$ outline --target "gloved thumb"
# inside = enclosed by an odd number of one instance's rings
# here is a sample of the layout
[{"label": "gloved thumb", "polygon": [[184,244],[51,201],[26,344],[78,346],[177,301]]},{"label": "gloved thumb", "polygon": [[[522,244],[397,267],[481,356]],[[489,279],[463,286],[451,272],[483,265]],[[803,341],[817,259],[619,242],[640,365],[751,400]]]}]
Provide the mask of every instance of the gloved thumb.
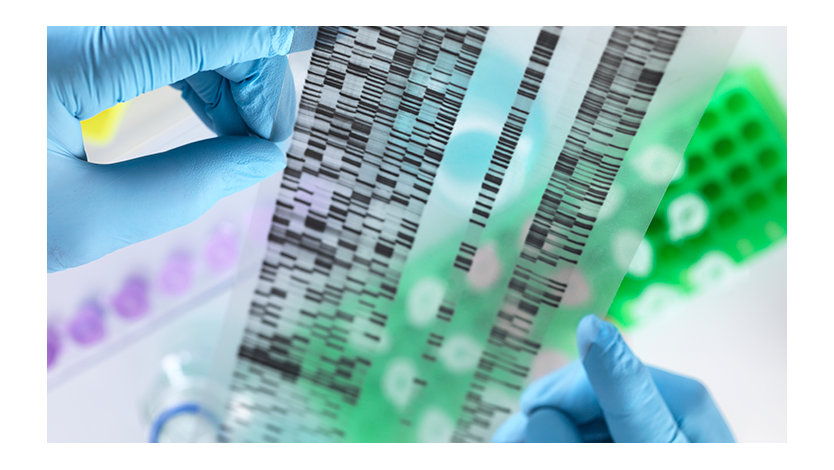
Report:
[{"label": "gloved thumb", "polygon": [[166,152],[108,165],[101,165],[59,155],[48,154],[48,271],[53,272],[87,263],[123,247],[161,234],[194,221],[222,198],[244,189],[281,170],[286,166],[286,157],[276,144],[254,137],[218,137],[189,144]]},{"label": "gloved thumb", "polygon": [[648,369],[633,353],[612,323],[602,321],[594,315],[587,315],[580,323],[577,330],[577,342],[581,359],[591,385],[598,400],[614,442],[687,442],[686,436],[682,433],[653,381]]}]

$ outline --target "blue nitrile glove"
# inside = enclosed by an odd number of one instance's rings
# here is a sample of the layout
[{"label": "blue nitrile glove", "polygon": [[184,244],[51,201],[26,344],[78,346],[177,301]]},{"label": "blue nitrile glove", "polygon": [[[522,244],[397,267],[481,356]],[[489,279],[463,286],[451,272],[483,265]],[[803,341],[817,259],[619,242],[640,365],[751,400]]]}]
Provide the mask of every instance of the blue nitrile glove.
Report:
[{"label": "blue nitrile glove", "polygon": [[698,381],[644,365],[633,353],[612,324],[589,315],[581,321],[577,330],[577,343],[581,359],[533,383],[522,395],[519,412],[511,417],[492,437],[496,442],[734,442],[733,436],[706,388]]},{"label": "blue nitrile glove", "polygon": [[[59,27],[48,29],[47,105],[48,109],[48,240],[47,269],[51,272],[85,264],[118,249],[161,234],[195,220],[220,199],[250,186],[286,167],[285,155],[274,142],[290,136],[295,115],[295,97],[286,56],[293,43],[294,27]],[[179,89],[192,109],[219,137],[196,142],[166,152],[109,165],[87,163],[79,121],[140,94],[170,84]]]}]

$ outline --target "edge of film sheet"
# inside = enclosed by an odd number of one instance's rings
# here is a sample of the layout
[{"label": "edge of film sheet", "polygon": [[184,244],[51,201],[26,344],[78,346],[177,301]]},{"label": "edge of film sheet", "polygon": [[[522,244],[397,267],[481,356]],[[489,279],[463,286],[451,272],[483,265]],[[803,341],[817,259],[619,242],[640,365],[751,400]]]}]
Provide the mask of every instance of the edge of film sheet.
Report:
[{"label": "edge of film sheet", "polygon": [[604,315],[626,271],[637,272],[651,253],[642,237],[668,184],[680,171],[681,157],[738,38],[740,28],[682,27],[320,27],[302,93],[292,145],[280,185],[261,189],[273,212],[258,276],[240,280],[234,292],[210,381],[218,385],[210,399],[220,415],[220,440],[239,442],[403,442],[488,441],[501,423],[516,410],[520,393],[531,381],[575,356],[575,326],[586,313]]}]

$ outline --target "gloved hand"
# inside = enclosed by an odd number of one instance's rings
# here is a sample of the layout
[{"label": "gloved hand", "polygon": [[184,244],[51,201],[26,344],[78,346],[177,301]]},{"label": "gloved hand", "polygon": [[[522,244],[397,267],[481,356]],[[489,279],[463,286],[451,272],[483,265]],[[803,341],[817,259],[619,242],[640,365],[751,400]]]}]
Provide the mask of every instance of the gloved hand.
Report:
[{"label": "gloved hand", "polygon": [[[151,238],[195,220],[220,199],[250,186],[286,167],[285,155],[274,142],[289,137],[295,117],[295,97],[286,57],[296,32],[294,27],[61,27],[48,29],[47,103],[48,107],[48,221],[48,272],[79,266],[132,243]],[[87,163],[79,122],[118,103],[170,83],[177,88],[197,115],[220,136],[157,154],[109,165]]]},{"label": "gloved hand", "polygon": [[581,359],[533,383],[522,395],[519,412],[511,417],[492,437],[496,442],[733,442],[733,436],[706,388],[698,381],[644,365],[633,353],[612,324],[589,315],[581,321],[577,330],[577,343]]}]

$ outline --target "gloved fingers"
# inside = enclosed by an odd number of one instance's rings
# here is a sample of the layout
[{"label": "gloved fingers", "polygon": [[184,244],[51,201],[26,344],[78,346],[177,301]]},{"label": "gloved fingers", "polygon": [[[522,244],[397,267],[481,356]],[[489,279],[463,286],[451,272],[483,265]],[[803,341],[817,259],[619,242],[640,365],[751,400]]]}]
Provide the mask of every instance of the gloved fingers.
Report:
[{"label": "gloved fingers", "polygon": [[48,36],[49,85],[67,109],[79,120],[86,119],[105,109],[143,93],[178,81],[202,71],[213,70],[227,65],[286,54],[290,51],[294,34],[294,27],[93,27],[87,28],[49,28]]},{"label": "gloved fingers", "polygon": [[648,368],[635,356],[614,326],[589,314],[581,321],[577,330],[577,343],[584,368],[604,415],[610,433],[615,442],[687,442],[687,438],[680,429],[651,377]]},{"label": "gloved fingers", "polygon": [[[575,360],[558,370],[540,379],[529,386],[522,395],[521,402],[521,409],[527,413],[534,413],[536,409],[549,408],[558,410],[575,423],[576,429],[582,442],[608,442],[612,440],[600,407],[583,366],[579,361]],[[563,437],[563,442],[568,438]]]},{"label": "gloved fingers", "polygon": [[180,90],[182,99],[186,101],[186,102],[192,110],[205,125],[214,132],[213,126],[214,124],[212,118],[206,114],[204,102],[184,80],[182,80],[170,85],[175,89]]},{"label": "gloved fingers", "polygon": [[531,413],[535,408],[550,407],[559,409],[579,425],[591,422],[602,418],[602,411],[587,376],[585,369],[579,361],[573,361],[560,369],[540,379],[529,386],[522,395],[520,402],[520,409],[527,414]]},{"label": "gloved fingers", "polygon": [[261,137],[274,141],[285,140],[290,134],[294,125],[296,108],[294,84],[287,56],[276,56],[223,67],[216,71],[219,75],[229,80],[231,92],[238,109],[239,114],[252,132]]},{"label": "gloved fingers", "polygon": [[584,370],[578,360],[573,360],[560,368],[545,375],[537,379],[533,383],[526,387],[521,397],[521,407],[528,411],[534,407],[539,406],[541,401],[551,394],[550,390],[562,383],[573,381],[576,374],[584,374]]},{"label": "gloved fingers", "polygon": [[583,441],[584,442],[594,443],[613,442],[610,432],[604,418],[601,415],[600,418],[591,421],[577,426]]},{"label": "gloved fingers", "polygon": [[198,73],[185,79],[185,83],[199,100],[186,100],[193,109],[198,106],[202,108],[202,114],[208,119],[207,126],[217,134],[223,136],[249,136],[249,129],[240,115],[232,94],[229,81],[214,71],[198,72]]},{"label": "gloved fingers", "polygon": [[318,26],[296,26],[291,48],[289,52],[290,53],[300,52],[312,49],[314,48],[318,30]]},{"label": "gloved fingers", "polygon": [[543,407],[532,410],[528,417],[524,437],[524,442],[532,443],[579,442],[584,442],[580,432],[575,423],[564,413],[558,409],[549,407]]},{"label": "gloved fingers", "polygon": [[[201,121],[211,130],[219,135],[249,135],[247,128],[245,124],[237,113],[236,105],[232,103],[233,109],[231,113],[217,111],[217,106],[209,106],[184,79],[171,85],[174,88],[181,91],[181,97],[189,106]],[[232,101],[228,89],[228,82],[224,79],[220,78],[222,85],[226,90],[222,99],[225,102]],[[229,105],[225,104],[222,107],[227,110]],[[205,72],[208,73],[214,73],[215,76],[219,77],[215,72]]]},{"label": "gloved fingers", "polygon": [[[290,135],[295,119],[295,92],[286,57],[281,56],[272,58],[255,60],[223,67],[216,71],[200,72],[171,86],[182,91],[182,97],[207,126],[219,135],[248,135],[252,132],[264,138],[274,141],[284,140]],[[274,108],[279,108],[277,114]],[[253,104],[253,99],[258,102]]]},{"label": "gloved fingers", "polygon": [[48,165],[48,268],[50,272],[85,264],[120,248],[161,234],[194,221],[220,199],[246,188],[283,169],[286,164],[285,155],[276,145],[255,137],[219,137],[193,143],[162,153],[109,165],[97,165],[77,160],[49,156]]},{"label": "gloved fingers", "polygon": [[696,380],[656,368],[649,367],[650,374],[680,428],[691,442],[735,442],[733,435],[711,395],[704,385]]},{"label": "gloved fingers", "polygon": [[297,107],[295,89],[293,77],[288,68],[284,76],[283,85],[281,89],[281,95],[279,99],[278,110],[274,119],[269,139],[274,142],[279,142],[284,141],[290,137],[294,128],[296,119]]},{"label": "gloved fingers", "polygon": [[81,125],[79,121],[67,111],[63,105],[55,100],[47,99],[47,111],[48,115],[47,122],[47,152],[56,155],[60,155],[65,158],[86,160],[86,153],[84,145]]},{"label": "gloved fingers", "polygon": [[499,443],[519,443],[524,442],[524,436],[527,423],[527,418],[525,414],[521,412],[517,412],[508,418],[496,431],[492,437],[492,442]]},{"label": "gloved fingers", "polygon": [[[491,440],[495,443],[516,443],[527,442],[525,436],[527,432],[527,426],[530,421],[527,415],[522,412],[517,412],[508,418],[498,429],[493,435]],[[579,440],[582,442],[613,442],[604,419],[600,418],[587,423],[575,426],[579,434]],[[543,424],[542,417],[537,417],[537,422],[533,425],[537,428]],[[534,412],[545,408],[536,408]],[[562,442],[567,442],[566,438],[563,438]],[[547,433],[554,436],[555,432]]]}]

